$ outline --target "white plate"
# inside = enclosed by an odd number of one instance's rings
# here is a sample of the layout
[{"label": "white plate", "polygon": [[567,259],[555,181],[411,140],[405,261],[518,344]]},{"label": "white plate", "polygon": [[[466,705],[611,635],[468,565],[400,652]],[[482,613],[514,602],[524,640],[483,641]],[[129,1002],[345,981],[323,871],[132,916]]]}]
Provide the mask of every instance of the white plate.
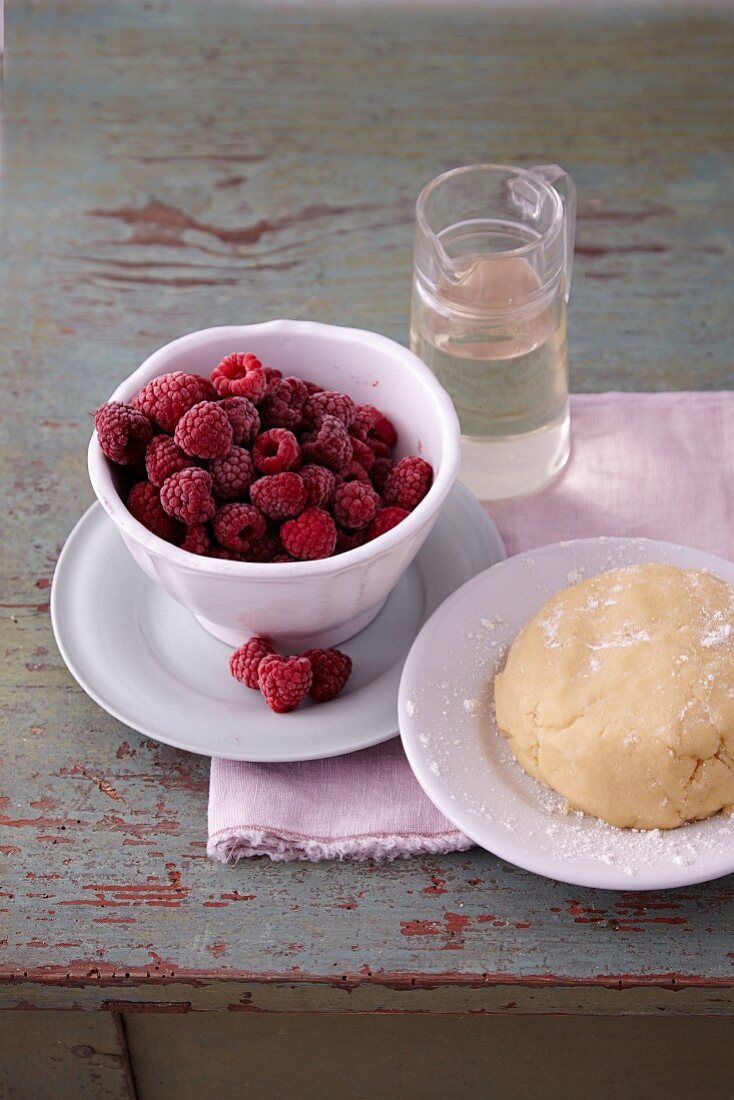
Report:
[{"label": "white plate", "polygon": [[496,529],[474,496],[458,485],[451,492],[426,543],[374,622],[341,648],[353,658],[354,672],[343,694],[326,704],[307,704],[289,715],[274,715],[259,694],[235,682],[228,673],[229,648],[209,635],[194,618],[141,572],[98,503],[90,507],[70,534],[56,566],[51,597],[51,615],[57,643],[67,666],[85,691],[110,714],[147,736],[185,750],[211,756],[263,762],[306,760],[348,753],[387,740],[397,733],[397,693],[403,661],[419,629],[444,598],[476,573],[504,557],[504,548]]},{"label": "white plate", "polygon": [[564,799],[530,777],[516,763],[506,740],[499,734],[489,711],[494,675],[517,632],[555,592],[568,585],[623,565],[664,562],[685,568],[706,569],[734,584],[734,564],[697,550],[644,539],[598,538],[556,544],[507,559],[465,584],[444,602],[421,631],[405,664],[400,688],[399,721],[404,747],[415,774],[428,796],[454,824],[481,846],[523,868],[554,879],[583,886],[628,890],[674,888],[715,878],[734,871],[734,817],[720,815],[670,831],[638,831],[615,828],[583,814],[563,814]]}]

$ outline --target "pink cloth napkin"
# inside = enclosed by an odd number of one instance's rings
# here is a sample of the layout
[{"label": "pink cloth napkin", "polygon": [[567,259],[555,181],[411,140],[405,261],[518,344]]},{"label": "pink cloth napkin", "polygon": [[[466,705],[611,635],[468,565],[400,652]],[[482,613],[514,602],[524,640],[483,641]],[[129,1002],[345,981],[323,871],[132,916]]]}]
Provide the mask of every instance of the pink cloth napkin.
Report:
[{"label": "pink cloth napkin", "polygon": [[[490,507],[510,554],[565,539],[600,535],[645,536],[688,544],[725,557],[734,555],[734,392],[705,393],[584,395],[572,397],[572,458],[560,479],[543,494]],[[275,859],[383,859],[467,849],[472,843],[433,807],[412,775],[398,739],[375,748],[333,759],[306,763],[259,765],[213,759],[210,786],[208,855],[222,861],[263,854]]]}]

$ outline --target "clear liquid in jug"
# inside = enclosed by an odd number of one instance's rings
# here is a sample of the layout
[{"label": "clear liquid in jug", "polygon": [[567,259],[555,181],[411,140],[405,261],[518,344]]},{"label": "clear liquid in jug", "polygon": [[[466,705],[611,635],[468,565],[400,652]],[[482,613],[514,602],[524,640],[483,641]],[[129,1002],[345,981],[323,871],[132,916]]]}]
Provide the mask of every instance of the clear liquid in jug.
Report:
[{"label": "clear liquid in jug", "polygon": [[566,334],[566,302],[562,287],[543,292],[539,277],[524,255],[512,253],[526,243],[525,233],[516,226],[483,225],[455,227],[440,236],[449,256],[461,256],[460,277],[450,280],[444,275],[434,291],[427,294],[416,279],[414,283],[411,323],[411,348],[427,363],[450,394],[458,412],[462,434],[462,480],[482,499],[495,500],[522,495],[547,485],[565,465],[569,448],[568,369]]}]

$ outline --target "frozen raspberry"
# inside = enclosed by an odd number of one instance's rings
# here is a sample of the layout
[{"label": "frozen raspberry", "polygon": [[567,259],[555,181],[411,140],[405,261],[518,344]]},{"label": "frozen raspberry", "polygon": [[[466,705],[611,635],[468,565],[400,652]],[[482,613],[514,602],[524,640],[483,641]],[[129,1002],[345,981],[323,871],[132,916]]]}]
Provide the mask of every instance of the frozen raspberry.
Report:
[{"label": "frozen raspberry", "polygon": [[340,392],[331,390],[323,390],[311,396],[306,403],[303,412],[304,422],[315,427],[319,427],[325,415],[332,415],[341,421],[347,429],[351,425],[356,409],[355,404],[349,396]]},{"label": "frozen raspberry", "polygon": [[162,431],[172,434],[181,416],[197,403],[213,398],[211,382],[200,376],[177,371],[154,378],[143,387],[133,400],[133,405],[155,422]]},{"label": "frozen raspberry", "polygon": [[246,558],[249,562],[258,563],[265,563],[273,561],[283,553],[283,547],[278,534],[274,532],[267,532],[255,542],[247,553]]},{"label": "frozen raspberry", "polygon": [[364,469],[369,474],[376,459],[375,453],[367,444],[355,437],[352,437],[353,460],[359,463]]},{"label": "frozen raspberry", "polygon": [[273,564],[279,563],[292,562],[296,560],[291,556],[287,554],[279,554],[271,560]]},{"label": "frozen raspberry", "polygon": [[231,654],[229,661],[229,668],[232,676],[247,687],[255,690],[259,690],[258,675],[258,669],[263,658],[274,653],[274,649],[271,642],[266,638],[257,636],[251,638]]},{"label": "frozen raspberry", "polygon": [[153,429],[149,419],[140,411],[131,405],[115,402],[111,402],[98,408],[95,414],[95,427],[100,448],[107,458],[120,465],[133,465],[141,459],[152,436]]},{"label": "frozen raspberry", "polygon": [[355,480],[338,485],[335,492],[333,508],[334,517],[341,526],[351,530],[360,529],[369,525],[377,513],[380,503],[380,499],[378,495],[368,482],[363,482]]},{"label": "frozen raspberry", "polygon": [[370,483],[370,476],[362,465],[355,460],[351,460],[336,476],[338,484],[356,481]]},{"label": "frozen raspberry", "polygon": [[232,446],[233,430],[226,412],[216,403],[202,400],[183,414],[176,427],[174,437],[176,443],[187,455],[204,459],[213,459],[225,456]]},{"label": "frozen raspberry", "polygon": [[392,447],[376,438],[372,438],[367,441],[369,446],[376,458],[390,457]]},{"label": "frozen raspberry", "polygon": [[309,508],[298,517],[284,523],[280,530],[281,540],[285,551],[300,560],[314,560],[328,557],[333,553],[336,542],[336,527],[332,518],[326,511],[318,508]]},{"label": "frozen raspberry", "polygon": [[165,481],[160,491],[161,504],[167,514],[187,524],[198,524],[207,522],[215,515],[216,507],[212,494],[212,479],[209,473],[199,467],[190,467],[173,474]]},{"label": "frozen raspberry", "polygon": [[216,514],[213,521],[213,531],[216,539],[225,548],[246,554],[257,540],[265,533],[266,523],[261,513],[253,505],[241,503],[225,504]]},{"label": "frozen raspberry", "polygon": [[153,438],[148,445],[145,454],[145,465],[149,480],[158,487],[162,486],[163,482],[174,473],[193,465],[194,461],[181,450],[170,436],[162,434]]},{"label": "frozen raspberry", "polygon": [[260,432],[260,419],[259,414],[255,406],[248,398],[234,396],[226,398],[220,402],[220,408],[224,410],[230,421],[233,431],[233,443],[238,446],[249,446]]},{"label": "frozen raspberry", "polygon": [[164,511],[161,504],[159,490],[148,481],[135,484],[131,490],[127,500],[127,506],[130,513],[152,533],[170,542],[177,541],[180,536],[181,530],[180,525]]},{"label": "frozen raspberry", "polygon": [[264,370],[267,388],[266,392],[269,392],[274,383],[281,379],[283,376],[280,370],[270,367],[265,367]]},{"label": "frozen raspberry", "polygon": [[[375,407],[370,405],[361,405],[356,408],[355,416],[350,426],[350,434],[374,448],[374,444],[382,445],[378,450],[385,454],[389,453],[389,448],[395,445],[397,441],[397,433],[391,421]],[[388,451],[382,451],[382,447],[386,447]]]},{"label": "frozen raspberry", "polygon": [[296,709],[308,694],[312,681],[312,673],[310,661],[304,657],[282,657],[272,653],[262,658],[258,668],[258,684],[268,706],[276,713],[285,713]]},{"label": "frozen raspberry", "polygon": [[370,524],[367,530],[367,539],[371,541],[390,530],[404,520],[410,513],[404,509],[399,507],[391,506],[380,510]]},{"label": "frozen raspberry", "polygon": [[396,505],[411,511],[425,496],[431,486],[433,475],[432,467],[424,460],[417,456],[410,456],[400,460],[390,472],[385,482],[384,491],[384,500],[387,505]]},{"label": "frozen raspberry", "polygon": [[251,487],[250,496],[253,504],[270,519],[279,520],[295,516],[302,512],[306,504],[306,489],[299,475],[292,472],[284,472],[279,474],[266,476],[254,482]]},{"label": "frozen raspberry", "polygon": [[306,500],[305,507],[328,507],[331,503],[336,485],[336,478],[333,472],[325,467],[313,464],[307,464],[300,468],[299,475],[302,480],[306,490]]},{"label": "frozen raspberry", "polygon": [[244,562],[248,560],[245,554],[220,546],[213,546],[206,551],[207,557],[223,560],[227,560]]},{"label": "frozen raspberry", "polygon": [[211,374],[211,380],[218,394],[223,397],[232,396],[244,397],[257,404],[265,394],[267,383],[266,374],[260,361],[253,354],[233,353],[224,358]]},{"label": "frozen raspberry", "polygon": [[338,528],[337,533],[336,547],[334,553],[339,554],[352,550],[364,544],[367,540],[367,530],[363,529],[351,532]]},{"label": "frozen raspberry", "polygon": [[369,472],[372,483],[378,493],[383,493],[385,482],[390,472],[396,464],[394,460],[387,457],[377,457],[374,462]]},{"label": "frozen raspberry", "polygon": [[226,455],[210,462],[208,468],[211,475],[214,495],[218,500],[228,502],[244,498],[252,482],[254,475],[253,463],[250,453],[242,447],[233,446]]},{"label": "frozen raspberry", "polygon": [[293,433],[286,429],[274,428],[260,434],[254,442],[252,453],[255,467],[262,474],[275,474],[294,469],[301,463],[301,449]]},{"label": "frozen raspberry", "polygon": [[308,391],[304,382],[296,377],[287,377],[276,380],[269,388],[260,408],[262,423],[265,428],[284,428],[296,430],[300,427],[303,421],[303,409],[308,396]]},{"label": "frozen raspberry", "polygon": [[335,472],[339,471],[351,461],[352,455],[352,443],[346,429],[340,420],[333,416],[326,414],[322,419],[321,423],[316,431],[303,437],[303,453],[308,461],[324,465]]},{"label": "frozen raspberry", "polygon": [[311,661],[312,675],[312,682],[309,694],[312,699],[318,702],[325,702],[333,698],[343,689],[352,671],[352,661],[346,654],[336,649],[314,649],[306,651],[303,656]]},{"label": "frozen raspberry", "polygon": [[206,555],[211,547],[211,540],[205,526],[200,523],[195,523],[187,527],[185,539],[181,544],[181,548],[191,553],[199,555]]}]

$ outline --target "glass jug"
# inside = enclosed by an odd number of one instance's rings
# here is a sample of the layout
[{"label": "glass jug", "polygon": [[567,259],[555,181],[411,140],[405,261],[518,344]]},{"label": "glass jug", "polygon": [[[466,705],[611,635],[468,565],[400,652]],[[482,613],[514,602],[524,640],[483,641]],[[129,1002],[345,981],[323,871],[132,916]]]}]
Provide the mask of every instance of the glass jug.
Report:
[{"label": "glass jug", "polygon": [[572,268],[576,213],[576,192],[572,179],[557,165],[525,169],[499,165],[473,165],[446,172],[427,185],[417,199],[410,347],[427,363],[451,395],[460,418],[462,434],[462,480],[482,499],[495,500],[532,493],[550,482],[567,462],[570,447],[566,315]]}]

